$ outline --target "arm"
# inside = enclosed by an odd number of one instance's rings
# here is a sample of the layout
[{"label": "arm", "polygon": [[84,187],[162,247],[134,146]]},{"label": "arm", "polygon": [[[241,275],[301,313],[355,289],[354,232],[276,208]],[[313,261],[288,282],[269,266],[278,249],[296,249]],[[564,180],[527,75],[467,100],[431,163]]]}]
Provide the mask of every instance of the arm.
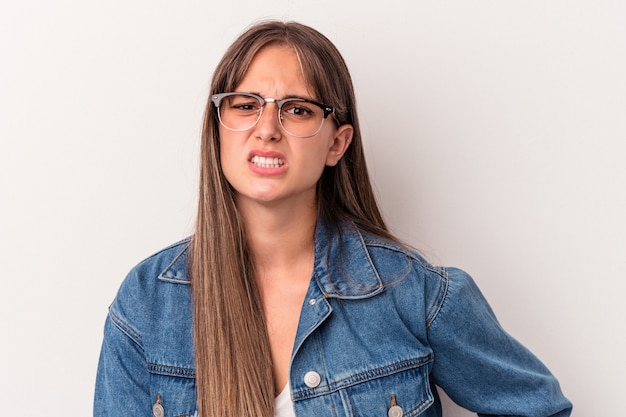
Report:
[{"label": "arm", "polygon": [[141,341],[141,337],[130,325],[126,323],[111,308],[105,324],[104,337],[98,368],[94,404],[94,417],[151,416],[152,407],[149,390],[149,375]]},{"label": "arm", "polygon": [[451,269],[445,292],[436,314],[429,324],[429,339],[435,354],[435,360],[432,373],[434,381],[458,404],[483,416],[568,417],[571,411],[571,404],[562,394],[557,380],[543,364],[528,350],[503,330],[490,307],[471,277],[459,270]]}]

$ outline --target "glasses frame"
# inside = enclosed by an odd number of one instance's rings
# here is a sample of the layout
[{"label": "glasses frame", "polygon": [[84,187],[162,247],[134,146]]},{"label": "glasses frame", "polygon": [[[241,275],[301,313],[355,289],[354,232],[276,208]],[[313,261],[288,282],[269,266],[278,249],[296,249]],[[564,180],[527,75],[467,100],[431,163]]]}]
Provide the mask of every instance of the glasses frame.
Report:
[{"label": "glasses frame", "polygon": [[[311,100],[298,97],[289,97],[279,100],[272,98],[264,98],[254,93],[242,92],[227,92],[225,93],[219,93],[211,95],[211,100],[217,110],[219,122],[226,129],[237,132],[245,131],[254,127],[258,123],[262,116],[263,110],[267,103],[275,103],[278,108],[278,118],[280,126],[285,132],[291,136],[299,138],[309,138],[315,136],[322,128],[326,119],[332,114],[335,119],[335,109],[328,105]],[[302,136],[293,134],[283,126],[282,108],[285,103],[294,101],[313,104],[323,110],[323,117],[319,127],[315,132],[309,135]],[[220,107],[223,99],[236,95],[241,95],[253,98],[259,101],[261,105],[261,109],[255,122],[250,126],[244,129],[234,129],[225,125],[221,118]]]}]

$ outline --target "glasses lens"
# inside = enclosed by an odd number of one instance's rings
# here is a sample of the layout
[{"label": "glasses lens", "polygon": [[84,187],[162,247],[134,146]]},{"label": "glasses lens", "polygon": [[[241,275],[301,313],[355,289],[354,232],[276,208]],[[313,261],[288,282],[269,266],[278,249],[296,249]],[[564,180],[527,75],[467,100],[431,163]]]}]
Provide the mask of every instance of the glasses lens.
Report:
[{"label": "glasses lens", "polygon": [[324,121],[324,113],[321,108],[314,104],[296,99],[283,103],[280,113],[280,122],[285,131],[293,136],[300,137],[309,137],[315,135],[320,129]]},{"label": "glasses lens", "polygon": [[[263,99],[249,93],[229,93],[214,96],[219,100],[218,116],[221,124],[227,129],[235,131],[244,131],[253,127],[260,119],[264,104]],[[316,135],[323,125],[325,118],[324,110],[318,104],[297,98],[277,102],[281,107],[278,115],[280,123],[285,132],[294,137],[306,138]],[[276,100],[268,99],[274,104]]]},{"label": "glasses lens", "polygon": [[246,130],[252,127],[258,120],[260,116],[262,108],[261,102],[257,98],[253,96],[242,94],[237,94],[224,97],[219,108],[219,114],[220,122],[227,128],[231,130],[240,131]]}]

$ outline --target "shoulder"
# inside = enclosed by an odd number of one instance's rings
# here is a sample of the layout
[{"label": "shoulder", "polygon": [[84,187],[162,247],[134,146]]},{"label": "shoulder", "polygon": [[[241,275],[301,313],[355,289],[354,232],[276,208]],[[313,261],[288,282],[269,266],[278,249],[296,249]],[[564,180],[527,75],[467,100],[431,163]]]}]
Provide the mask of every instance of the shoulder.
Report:
[{"label": "shoulder", "polygon": [[113,322],[129,335],[139,335],[146,332],[147,328],[159,324],[161,319],[168,320],[174,312],[182,307],[191,305],[190,282],[188,271],[188,253],[191,240],[187,238],[169,246],[155,253],[142,261],[132,268],[122,283],[112,304],[109,309],[109,314]]},{"label": "shoulder", "polygon": [[427,311],[427,322],[430,323],[435,320],[444,306],[452,308],[452,304],[469,297],[480,299],[482,296],[479,289],[470,274],[460,268],[432,264],[423,256],[419,252],[405,244],[378,236],[359,231],[375,269],[387,291],[405,292],[410,291],[413,297],[420,293],[426,303]]},{"label": "shoulder", "polygon": [[[186,238],[155,253],[137,264],[124,279],[110,308],[104,334],[105,343],[110,352],[117,352],[123,367],[128,367],[133,348],[139,354],[142,369],[153,375],[164,375],[168,377],[159,381],[173,381],[171,376],[181,376],[186,379],[194,374],[193,327],[193,307],[190,281],[188,273],[188,253],[191,240]],[[176,379],[175,385],[180,386],[180,381]]]},{"label": "shoulder", "polygon": [[431,263],[415,249],[404,243],[375,235],[359,230],[359,233],[370,257],[376,269],[382,277],[387,276],[397,276],[399,272],[404,272],[404,275],[415,275],[441,283],[447,283],[451,275],[456,275],[460,270],[437,265]]},{"label": "shoulder", "polygon": [[121,285],[116,298],[116,302],[122,301],[126,298],[131,297],[135,299],[141,299],[141,296],[153,291],[158,287],[161,282],[175,282],[183,284],[189,284],[189,278],[187,265],[188,251],[190,243],[190,239],[184,239],[161,250],[144,259],[131,269]]},{"label": "shoulder", "polygon": [[189,277],[187,271],[187,264],[189,248],[191,242],[191,238],[187,238],[166,247],[148,257],[137,264],[129,273],[129,277],[134,276],[143,280],[153,278],[178,281],[182,283],[189,283]]}]

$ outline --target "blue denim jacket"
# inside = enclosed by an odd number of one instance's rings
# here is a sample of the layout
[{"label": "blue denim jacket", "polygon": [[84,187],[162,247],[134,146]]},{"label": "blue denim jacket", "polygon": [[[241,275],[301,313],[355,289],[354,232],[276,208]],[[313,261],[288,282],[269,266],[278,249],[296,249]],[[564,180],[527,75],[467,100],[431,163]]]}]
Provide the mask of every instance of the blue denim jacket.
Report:
[{"label": "blue denim jacket", "polygon": [[[434,267],[401,245],[363,233],[348,224],[338,234],[319,224],[316,231],[314,271],[302,309],[293,351],[289,378],[294,409],[298,417],[343,416],[381,417],[386,416],[441,416],[441,406],[434,386],[438,385],[460,406],[486,416],[570,416],[571,405],[561,392],[558,382],[537,358],[502,329],[488,304],[471,278],[461,270]],[[153,406],[164,408],[164,416],[193,416],[197,414],[191,294],[187,269],[187,240],[169,247],[145,260],[133,269],[123,283],[107,317],[96,385],[94,416],[153,416]]]}]

